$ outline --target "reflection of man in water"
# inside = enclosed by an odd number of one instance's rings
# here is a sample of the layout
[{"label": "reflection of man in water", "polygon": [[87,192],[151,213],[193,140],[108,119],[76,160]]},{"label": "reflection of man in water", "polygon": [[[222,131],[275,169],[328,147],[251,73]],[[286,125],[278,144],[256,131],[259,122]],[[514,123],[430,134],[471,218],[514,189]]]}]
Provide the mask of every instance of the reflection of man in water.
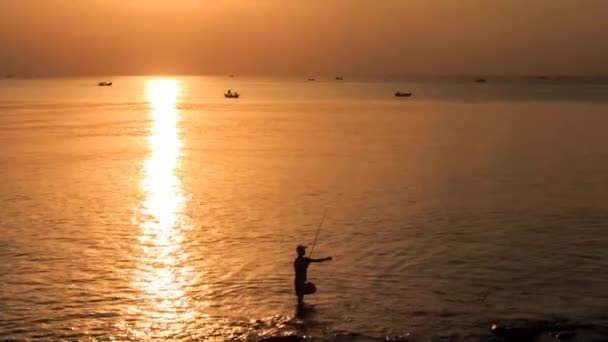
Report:
[{"label": "reflection of man in water", "polygon": [[310,263],[316,262],[320,262],[332,260],[332,257],[323,258],[319,259],[314,259],[305,257],[306,251],[305,252],[306,246],[299,245],[296,249],[298,255],[294,262],[295,280],[295,290],[298,301],[298,305],[302,305],[304,295],[308,294],[312,294],[316,292],[316,286],[311,282],[307,282],[307,270]]}]

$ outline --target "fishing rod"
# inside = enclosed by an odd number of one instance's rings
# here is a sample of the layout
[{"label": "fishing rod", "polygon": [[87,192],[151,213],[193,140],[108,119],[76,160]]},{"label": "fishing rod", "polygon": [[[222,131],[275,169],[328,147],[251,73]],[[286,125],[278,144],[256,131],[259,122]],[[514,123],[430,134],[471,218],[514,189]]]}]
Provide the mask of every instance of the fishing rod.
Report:
[{"label": "fishing rod", "polygon": [[309,256],[310,257],[312,257],[312,253],[313,253],[316,242],[321,228],[324,222],[328,209],[329,208],[325,208],[322,218],[320,222],[316,233],[315,238],[313,242]]}]

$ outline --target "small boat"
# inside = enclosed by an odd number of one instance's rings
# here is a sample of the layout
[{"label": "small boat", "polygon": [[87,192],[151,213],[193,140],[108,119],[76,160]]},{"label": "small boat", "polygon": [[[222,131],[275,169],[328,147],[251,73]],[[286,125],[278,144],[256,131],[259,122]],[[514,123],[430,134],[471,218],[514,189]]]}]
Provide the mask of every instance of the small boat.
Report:
[{"label": "small boat", "polygon": [[412,93],[410,92],[406,92],[408,93],[398,91],[394,93],[394,96],[397,97],[411,97],[412,95]]},{"label": "small boat", "polygon": [[99,86],[112,86],[112,82],[110,81],[101,81],[103,82],[99,82],[98,85]]},{"label": "small boat", "polygon": [[239,98],[240,94],[236,92],[232,93],[230,92],[228,92],[223,95],[227,98]]},{"label": "small boat", "polygon": [[480,79],[476,79],[475,82],[478,83],[485,83],[486,81],[486,79],[482,78],[478,78]]},{"label": "small boat", "polygon": [[308,78],[307,81],[312,82],[313,81],[317,81],[313,78]]},{"label": "small boat", "polygon": [[340,81],[344,79],[343,78],[342,76],[336,76],[335,79],[336,80]]},{"label": "small boat", "polygon": [[542,76],[537,76],[536,78],[540,80],[547,80],[548,78],[548,76],[540,75]]}]

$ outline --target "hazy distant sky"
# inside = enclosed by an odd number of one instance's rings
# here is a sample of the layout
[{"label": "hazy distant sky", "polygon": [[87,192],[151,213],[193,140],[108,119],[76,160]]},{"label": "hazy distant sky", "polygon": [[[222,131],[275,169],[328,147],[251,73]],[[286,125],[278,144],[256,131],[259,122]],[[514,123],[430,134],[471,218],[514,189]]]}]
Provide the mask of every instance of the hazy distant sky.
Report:
[{"label": "hazy distant sky", "polygon": [[608,0],[0,0],[0,73],[36,75],[153,74],[355,75],[484,74],[567,74],[608,75]]}]

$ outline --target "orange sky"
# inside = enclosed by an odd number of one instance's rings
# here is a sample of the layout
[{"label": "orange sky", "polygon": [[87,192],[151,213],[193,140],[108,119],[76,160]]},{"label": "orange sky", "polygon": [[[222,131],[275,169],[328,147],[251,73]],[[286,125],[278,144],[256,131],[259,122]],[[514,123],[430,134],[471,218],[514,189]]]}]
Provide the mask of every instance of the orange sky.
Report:
[{"label": "orange sky", "polygon": [[254,0],[0,0],[0,72],[29,75],[184,74],[325,75],[514,74],[567,74],[608,75],[608,0]]}]

